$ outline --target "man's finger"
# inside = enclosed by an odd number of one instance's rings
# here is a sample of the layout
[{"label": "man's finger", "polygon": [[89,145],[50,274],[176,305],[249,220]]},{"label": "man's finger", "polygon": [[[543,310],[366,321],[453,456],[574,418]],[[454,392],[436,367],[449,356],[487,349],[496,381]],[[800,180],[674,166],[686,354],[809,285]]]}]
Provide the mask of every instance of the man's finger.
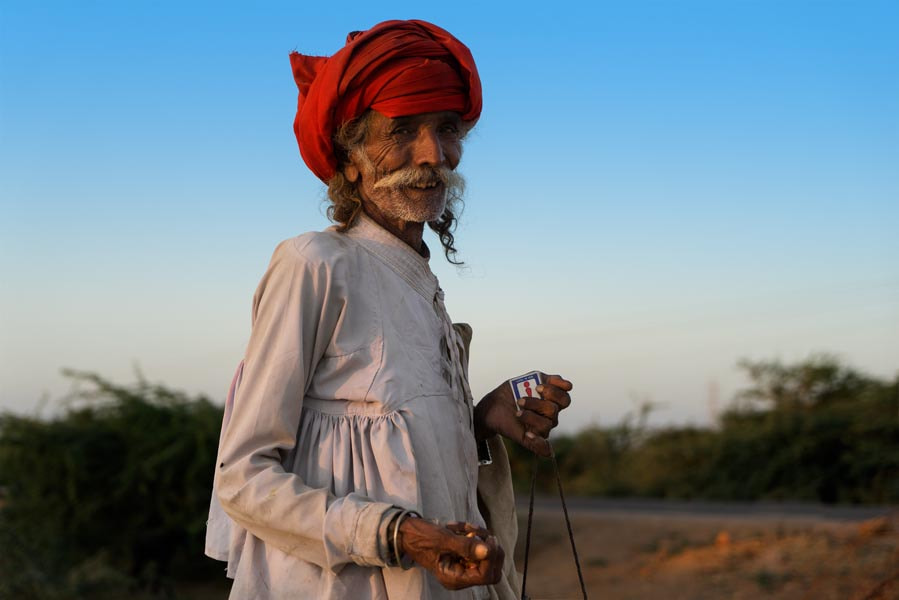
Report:
[{"label": "man's finger", "polygon": [[475,535],[485,540],[491,533],[486,529],[467,522],[457,521],[454,521],[446,523],[445,527],[457,535]]},{"label": "man's finger", "polygon": [[541,373],[543,382],[560,388],[565,391],[571,391],[573,388],[573,384],[569,381],[565,379],[558,375],[547,375]]},{"label": "man's finger", "polygon": [[557,424],[557,418],[560,408],[559,404],[551,401],[532,398],[521,398],[518,402],[519,407],[525,409],[535,412],[549,419],[555,424]]},{"label": "man's finger", "polygon": [[491,585],[497,583],[501,574],[504,557],[504,553],[497,543],[495,536],[490,536],[488,542],[491,554],[490,558],[475,563],[472,568],[465,570],[467,571],[458,579],[466,585]]},{"label": "man's finger", "polygon": [[461,587],[467,587],[475,585],[485,585],[493,583],[490,579],[490,572],[491,567],[489,561],[482,561],[477,564],[476,568],[466,569],[456,577],[456,583]]},{"label": "man's finger", "polygon": [[541,384],[536,388],[543,398],[556,404],[562,408],[566,408],[570,405],[571,401],[570,395],[564,390],[557,386],[550,384]]},{"label": "man's finger", "polygon": [[553,421],[535,412],[528,410],[522,412],[521,416],[518,417],[519,421],[524,425],[526,429],[535,433],[543,437],[547,437],[554,426]]},{"label": "man's finger", "polygon": [[445,547],[459,556],[468,560],[475,561],[481,561],[489,555],[489,546],[478,537],[468,537],[454,534],[446,536]]},{"label": "man's finger", "polygon": [[438,565],[440,569],[446,577],[450,578],[458,582],[458,579],[463,576],[466,570],[461,561],[454,559],[452,555],[447,554],[440,557]]},{"label": "man's finger", "polygon": [[553,453],[549,441],[527,430],[519,441],[521,445],[542,457],[549,457]]},{"label": "man's finger", "polygon": [[493,571],[490,575],[490,584],[495,584],[501,579],[504,565],[505,554],[503,549],[499,544],[497,538],[494,536],[489,536],[488,543],[491,547],[492,562],[493,566]]}]

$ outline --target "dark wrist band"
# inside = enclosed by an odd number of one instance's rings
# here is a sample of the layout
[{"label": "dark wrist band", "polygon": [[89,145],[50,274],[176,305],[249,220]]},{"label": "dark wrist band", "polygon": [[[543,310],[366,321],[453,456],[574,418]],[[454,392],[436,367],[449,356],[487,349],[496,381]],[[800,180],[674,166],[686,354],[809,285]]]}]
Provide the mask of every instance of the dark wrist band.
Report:
[{"label": "dark wrist band", "polygon": [[483,439],[477,442],[477,448],[478,460],[479,466],[484,466],[492,464],[492,456],[486,439]]}]

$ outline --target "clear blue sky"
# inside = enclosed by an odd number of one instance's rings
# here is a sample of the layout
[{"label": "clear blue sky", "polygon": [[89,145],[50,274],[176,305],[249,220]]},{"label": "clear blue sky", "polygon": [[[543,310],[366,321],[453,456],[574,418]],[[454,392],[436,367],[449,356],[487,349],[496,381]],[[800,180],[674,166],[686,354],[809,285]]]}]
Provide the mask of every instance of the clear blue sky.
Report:
[{"label": "clear blue sky", "polygon": [[478,63],[485,92],[484,113],[460,167],[469,181],[466,209],[456,238],[468,267],[461,271],[434,259],[453,317],[474,325],[472,388],[482,394],[505,378],[535,368],[562,373],[575,381],[574,402],[563,427],[616,422],[640,400],[661,403],[655,422],[706,422],[745,381],[735,366],[739,358],[798,360],[824,350],[871,374],[892,377],[899,365],[899,2],[752,1],[575,3],[439,3],[181,2],[52,2],[0,0],[0,408],[26,413],[68,389],[60,367],[90,370],[120,381],[132,381],[136,363],[148,379],[222,400],[249,333],[250,298],[277,241],[325,225],[322,186],[300,161],[291,128],[296,98],[287,52],[332,54],[349,32],[389,18],[423,18],[443,26],[469,45]]}]

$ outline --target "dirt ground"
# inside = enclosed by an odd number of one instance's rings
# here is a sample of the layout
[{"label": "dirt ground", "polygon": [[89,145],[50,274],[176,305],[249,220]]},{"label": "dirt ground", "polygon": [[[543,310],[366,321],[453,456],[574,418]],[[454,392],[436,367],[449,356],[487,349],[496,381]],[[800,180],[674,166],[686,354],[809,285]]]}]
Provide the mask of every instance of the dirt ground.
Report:
[{"label": "dirt ground", "polygon": [[[659,510],[633,509],[572,510],[572,523],[590,600],[751,600],[762,599],[819,600],[899,600],[899,510],[877,518],[825,517],[815,514],[763,515],[740,515],[698,511],[681,513],[667,509],[668,502]],[[536,509],[527,587],[531,600],[565,600],[582,598],[561,508],[552,502]],[[214,582],[178,586],[177,598],[196,600],[220,600],[228,597],[228,583],[224,577]],[[526,506],[519,506],[520,534],[515,558],[522,571],[526,525]]]},{"label": "dirt ground", "polygon": [[[710,599],[749,599],[866,600],[899,599],[899,512],[863,521],[794,516],[754,516],[675,514],[654,515],[639,513],[574,511],[571,517],[589,599],[630,599],[699,600]],[[562,512],[545,508],[536,511],[526,592],[532,600],[582,598]],[[526,511],[520,511],[520,535],[515,557],[520,571],[523,567]]]}]

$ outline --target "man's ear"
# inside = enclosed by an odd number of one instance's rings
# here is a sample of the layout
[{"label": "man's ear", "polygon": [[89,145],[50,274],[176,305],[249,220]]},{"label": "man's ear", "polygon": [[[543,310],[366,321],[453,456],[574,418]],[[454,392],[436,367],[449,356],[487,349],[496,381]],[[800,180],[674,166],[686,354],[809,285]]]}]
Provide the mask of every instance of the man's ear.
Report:
[{"label": "man's ear", "polygon": [[343,168],[343,173],[347,180],[352,183],[356,183],[360,176],[360,172],[354,163],[350,162]]}]

